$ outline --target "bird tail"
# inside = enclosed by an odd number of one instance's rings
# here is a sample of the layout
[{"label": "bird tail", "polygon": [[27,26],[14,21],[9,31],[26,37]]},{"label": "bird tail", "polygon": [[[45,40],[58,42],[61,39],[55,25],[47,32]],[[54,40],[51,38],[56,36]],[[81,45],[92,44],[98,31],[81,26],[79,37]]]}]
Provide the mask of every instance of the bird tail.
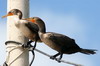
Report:
[{"label": "bird tail", "polygon": [[92,54],[96,54],[96,52],[94,52],[98,50],[88,49],[82,49],[81,47],[81,53],[87,54],[88,55]]}]

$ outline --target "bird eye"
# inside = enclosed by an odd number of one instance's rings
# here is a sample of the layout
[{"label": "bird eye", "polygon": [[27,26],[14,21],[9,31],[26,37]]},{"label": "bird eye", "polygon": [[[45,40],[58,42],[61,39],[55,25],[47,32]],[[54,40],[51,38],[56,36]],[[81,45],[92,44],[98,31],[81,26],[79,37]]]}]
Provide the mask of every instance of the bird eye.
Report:
[{"label": "bird eye", "polygon": [[13,10],[10,12],[16,15],[17,14],[15,10]]},{"label": "bird eye", "polygon": [[7,13],[13,13],[11,11]]}]

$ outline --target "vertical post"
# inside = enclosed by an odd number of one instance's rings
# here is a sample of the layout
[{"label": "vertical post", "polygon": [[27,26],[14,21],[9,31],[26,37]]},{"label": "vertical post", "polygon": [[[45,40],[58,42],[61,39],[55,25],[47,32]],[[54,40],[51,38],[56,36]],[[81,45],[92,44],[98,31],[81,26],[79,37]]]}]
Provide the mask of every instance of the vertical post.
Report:
[{"label": "vertical post", "polygon": [[[6,63],[10,66],[28,66],[29,62],[29,54],[28,50],[26,50],[22,48],[17,48],[13,50],[11,49],[15,48],[11,46],[19,46],[13,43],[11,43],[6,46],[8,47],[10,47],[6,49],[6,50],[8,54],[6,58],[8,59],[5,61],[9,61]],[[20,31],[15,27],[13,18],[12,17],[8,17],[7,20],[7,40],[18,41],[16,42],[25,43],[29,40],[28,39],[24,37]],[[6,0],[8,1],[7,4],[7,11],[10,11],[12,9],[17,9],[21,10],[23,14],[23,18],[28,18],[29,16],[29,0]],[[19,58],[18,56],[22,53],[22,54]],[[9,53],[10,51],[10,55]]]}]

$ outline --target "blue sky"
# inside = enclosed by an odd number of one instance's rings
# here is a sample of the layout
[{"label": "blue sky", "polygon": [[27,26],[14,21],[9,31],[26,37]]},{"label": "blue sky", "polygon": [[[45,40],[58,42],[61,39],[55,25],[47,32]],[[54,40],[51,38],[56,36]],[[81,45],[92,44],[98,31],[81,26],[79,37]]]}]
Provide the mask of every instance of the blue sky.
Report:
[{"label": "blue sky", "polygon": [[[41,18],[45,21],[47,29],[47,31],[60,33],[68,36],[75,39],[77,44],[81,47],[83,48],[94,49],[98,49],[97,54],[93,55],[87,55],[79,53],[78,53],[71,55],[64,55],[63,59],[67,61],[69,61],[81,64],[85,66],[96,66],[100,65],[100,47],[100,28],[100,0],[40,0],[30,0],[30,17],[35,16],[37,16]],[[1,39],[0,44],[0,65],[4,62],[6,54],[5,46],[4,43],[6,40],[6,19],[4,19],[0,18],[0,41]],[[68,66],[73,66],[71,65],[64,64],[62,63],[60,64],[39,53],[36,52],[36,56],[35,61],[34,60],[33,66],[40,66],[40,63],[43,66],[63,66],[67,65]],[[52,55],[56,53],[56,51],[55,51],[43,44],[38,43],[37,48]],[[7,1],[5,0],[0,0],[0,17],[6,14],[7,10]]]}]

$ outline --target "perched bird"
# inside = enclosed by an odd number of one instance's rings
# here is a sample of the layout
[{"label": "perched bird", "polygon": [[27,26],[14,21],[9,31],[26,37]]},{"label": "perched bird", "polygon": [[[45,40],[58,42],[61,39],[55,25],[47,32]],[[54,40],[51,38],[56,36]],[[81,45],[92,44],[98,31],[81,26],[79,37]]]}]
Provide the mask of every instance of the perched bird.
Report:
[{"label": "perched bird", "polygon": [[50,32],[46,32],[46,29],[44,21],[38,17],[33,17],[25,19],[28,20],[31,22],[36,24],[37,26],[38,24],[39,29],[38,33],[41,40],[43,42],[51,48],[57,51],[58,51],[58,53],[52,56],[51,55],[51,59],[56,59],[56,57],[60,55],[59,59],[56,61],[60,62],[61,58],[62,58],[63,54],[71,54],[79,52],[89,55],[91,54],[95,54],[96,52],[95,51],[97,50],[89,49],[84,49],[79,47],[75,42],[75,40],[65,35],[60,34],[58,33]]},{"label": "perched bird", "polygon": [[41,41],[38,34],[39,29],[37,25],[33,23],[26,20],[22,19],[23,14],[22,13],[19,9],[13,9],[9,11],[7,15],[1,17],[4,18],[8,16],[13,17],[15,26],[21,31],[24,36],[31,40],[31,42],[30,40],[27,44],[23,44],[22,47],[27,48],[25,47],[30,47],[28,48],[32,47],[30,43],[34,41],[35,41],[34,47],[32,51],[31,51],[33,55],[33,58],[29,66],[31,66],[34,60],[35,56],[34,50],[36,46],[36,42],[41,42]]},{"label": "perched bird", "polygon": [[9,11],[7,15],[3,16],[2,18],[9,16],[13,16],[13,19],[16,21],[14,23],[17,28],[21,31],[23,35],[31,40],[33,40],[29,42],[28,43],[28,44],[32,42],[32,41],[34,41],[38,42],[36,41],[41,42],[40,37],[39,39],[38,31],[39,29],[37,25],[33,23],[26,20],[23,20],[22,17],[23,16],[22,12],[18,9],[13,9]]}]

